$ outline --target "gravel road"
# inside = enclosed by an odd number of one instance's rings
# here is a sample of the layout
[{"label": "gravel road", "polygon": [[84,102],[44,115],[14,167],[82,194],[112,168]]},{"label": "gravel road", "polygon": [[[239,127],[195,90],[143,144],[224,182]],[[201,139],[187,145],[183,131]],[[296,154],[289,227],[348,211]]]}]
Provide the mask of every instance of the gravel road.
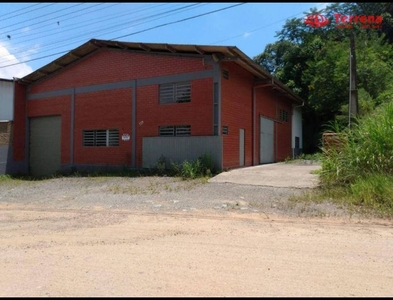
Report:
[{"label": "gravel road", "polygon": [[350,214],[348,210],[331,203],[310,203],[290,201],[292,196],[304,193],[308,189],[266,187],[251,185],[242,185],[227,183],[208,183],[202,179],[186,180],[170,177],[159,177],[153,176],[132,178],[122,177],[66,177],[34,181],[20,180],[6,181],[0,184],[0,202],[12,204],[23,204],[26,208],[38,205],[42,208],[59,209],[88,209],[96,207],[101,207],[107,209],[128,209],[161,213],[166,212],[187,212],[201,210],[212,210],[223,213],[235,210],[244,213],[253,213],[267,215],[282,215],[294,217],[357,217]]},{"label": "gravel road", "polygon": [[393,296],[393,262],[391,254],[393,250],[392,222],[385,220],[366,219],[349,214],[346,210],[329,203],[315,204],[291,201],[291,196],[303,193],[304,189],[277,188],[227,183],[207,183],[201,180],[184,180],[167,177],[64,177],[44,180],[1,180],[0,188],[0,297],[26,297],[159,296],[349,296]]}]

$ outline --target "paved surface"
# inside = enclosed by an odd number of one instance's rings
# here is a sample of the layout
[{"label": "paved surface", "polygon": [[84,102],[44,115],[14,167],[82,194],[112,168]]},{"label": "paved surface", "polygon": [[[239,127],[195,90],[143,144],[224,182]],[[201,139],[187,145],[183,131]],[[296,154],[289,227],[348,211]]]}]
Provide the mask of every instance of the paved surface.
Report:
[{"label": "paved surface", "polygon": [[223,172],[210,179],[209,182],[232,183],[274,187],[297,188],[316,188],[319,184],[319,176],[315,174],[310,173],[321,168],[319,164],[308,161],[305,161],[300,163],[275,163],[243,168],[231,170],[227,172]]}]

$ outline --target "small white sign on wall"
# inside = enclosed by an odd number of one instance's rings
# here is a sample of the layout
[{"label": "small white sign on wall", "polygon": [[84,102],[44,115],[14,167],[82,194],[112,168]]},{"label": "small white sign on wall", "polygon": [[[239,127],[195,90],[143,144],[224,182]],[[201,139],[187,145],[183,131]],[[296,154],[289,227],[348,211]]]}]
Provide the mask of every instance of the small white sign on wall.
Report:
[{"label": "small white sign on wall", "polygon": [[122,136],[122,140],[125,141],[129,141],[130,139],[130,135],[128,134],[123,134]]}]

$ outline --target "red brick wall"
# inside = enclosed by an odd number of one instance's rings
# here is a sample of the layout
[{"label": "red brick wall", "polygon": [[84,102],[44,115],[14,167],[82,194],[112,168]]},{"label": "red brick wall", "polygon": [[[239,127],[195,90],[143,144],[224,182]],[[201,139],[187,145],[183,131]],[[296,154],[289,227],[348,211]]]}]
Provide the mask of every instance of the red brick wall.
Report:
[{"label": "red brick wall", "polygon": [[[277,148],[276,157],[276,161],[282,161],[289,157],[290,159],[292,156],[292,145],[291,141],[292,137],[292,106],[290,102],[284,98],[281,97],[278,101],[277,105],[278,107],[278,115],[281,109],[288,111],[288,121],[286,122],[281,121],[276,124],[277,136],[276,142]],[[279,114],[277,117],[279,118]]]},{"label": "red brick wall", "polygon": [[[136,156],[137,160],[137,167],[142,167],[142,137],[158,136],[158,127],[169,125],[191,125],[191,136],[206,135],[213,135],[213,82],[212,78],[193,80],[191,86],[191,102],[186,103],[170,104],[160,105],[158,97],[158,85],[139,87],[137,90],[137,152]],[[138,124],[143,121],[142,125]]]},{"label": "red brick wall", "polygon": [[[252,151],[253,127],[252,104],[253,106],[253,75],[233,62],[223,62],[221,68],[229,71],[229,81],[221,77],[222,87],[222,126],[228,126],[229,135],[223,135],[223,169],[239,167],[239,128],[245,128],[245,166],[251,166],[253,163]],[[259,164],[260,138],[260,115],[275,120],[275,137],[274,145],[275,161],[282,161],[291,156],[292,151],[291,146],[291,125],[292,109],[290,100],[283,97],[270,86],[256,89],[255,151],[254,164]],[[279,112],[281,108],[288,112],[288,122],[283,122],[279,121]]]},{"label": "red brick wall", "polygon": [[[97,84],[168,75],[212,69],[211,65],[204,65],[202,58],[191,58],[141,54],[126,52],[103,50],[53,76],[37,85],[33,85],[29,93],[32,94]],[[131,165],[132,140],[128,141],[120,141],[120,147],[83,147],[82,142],[83,129],[104,129],[119,128],[120,138],[123,133],[132,134],[132,89],[118,89],[106,91],[79,94],[75,95],[74,161],[75,164]],[[158,136],[158,125],[170,125],[191,124],[191,135],[213,135],[213,80],[211,78],[191,81],[191,103],[159,105],[158,92],[158,85],[147,86],[138,88],[137,93],[137,166],[142,166],[142,136]],[[70,113],[71,95],[63,97],[54,97],[37,100],[29,101],[29,116],[38,116],[58,114],[62,115],[62,164],[70,164]],[[20,151],[24,150],[24,140],[20,139]],[[144,125],[138,125],[143,119]],[[20,105],[25,104],[22,99]]]},{"label": "red brick wall", "polygon": [[[102,50],[40,83],[31,87],[31,94],[90,85],[198,71],[213,68],[209,65],[204,65],[202,59],[143,54],[106,50]],[[118,89],[114,90],[75,95],[74,163],[79,164],[93,164],[130,165],[131,157],[132,141],[120,141],[120,147],[82,147],[82,129],[102,129],[119,128],[120,137],[123,133],[131,134],[132,89]],[[158,136],[158,125],[170,125],[191,124],[191,135],[213,135],[213,80],[209,78],[192,81],[192,99],[190,103],[158,105],[158,85],[139,87],[137,91],[137,150],[136,157],[138,166],[142,166],[142,136]],[[245,129],[245,166],[252,166],[252,149],[253,125],[252,120],[253,88],[253,75],[233,62],[222,62],[222,68],[229,71],[229,80],[222,78],[222,98],[221,125],[229,127],[229,135],[223,135],[223,169],[239,167],[239,129]],[[70,164],[70,110],[71,96],[28,101],[29,117],[58,114],[62,115],[62,163]],[[15,160],[23,160],[25,147],[24,116],[25,94],[23,86],[16,85],[15,98],[15,124],[15,133],[14,152]],[[255,159],[259,164],[259,114],[276,119],[275,100],[277,95],[265,88],[257,90],[256,136]],[[282,160],[291,155],[291,121],[292,111],[289,102],[280,99],[277,103],[288,111],[289,122],[275,125],[277,130],[277,160]]]},{"label": "red brick wall", "polygon": [[222,69],[229,70],[229,80],[221,78],[222,86],[221,92],[222,110],[221,121],[223,126],[228,126],[229,135],[223,135],[223,169],[239,167],[239,129],[245,129],[245,166],[252,166],[252,97],[253,75],[236,64],[232,62],[222,62]]},{"label": "red brick wall", "polygon": [[46,116],[57,115],[61,115],[61,164],[69,164],[70,160],[70,121],[71,109],[70,111],[71,96],[61,96],[59,97],[55,97],[38,100],[31,100],[27,102],[27,114],[29,118],[34,117]]},{"label": "red brick wall", "polygon": [[[75,95],[75,106],[74,147],[74,164],[81,164],[108,165],[125,165],[129,166],[131,163],[131,141],[121,141],[122,134],[128,134],[131,136],[132,95],[132,89],[118,89],[112,90],[79,94]],[[96,130],[98,129],[119,129],[119,146],[107,147],[83,147],[83,130]],[[66,139],[61,142],[69,143]]]},{"label": "red brick wall", "polygon": [[33,86],[30,93],[38,93],[48,91],[105,83],[160,76],[211,69],[211,65],[203,65],[203,58],[191,58],[160,55],[143,54],[110,50],[104,49],[72,66],[66,68],[62,71],[39,84]]}]

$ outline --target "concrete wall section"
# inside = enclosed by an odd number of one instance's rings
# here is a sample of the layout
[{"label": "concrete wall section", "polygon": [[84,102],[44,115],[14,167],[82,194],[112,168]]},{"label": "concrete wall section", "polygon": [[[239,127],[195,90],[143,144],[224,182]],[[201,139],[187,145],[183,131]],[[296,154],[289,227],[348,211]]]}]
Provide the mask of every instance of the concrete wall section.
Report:
[{"label": "concrete wall section", "polygon": [[217,171],[222,169],[221,163],[222,139],[220,136],[198,136],[194,137],[147,137],[143,138],[143,157],[142,168],[155,168],[160,157],[165,157],[166,161],[166,167],[170,168],[170,161],[177,163],[181,163],[186,160],[195,160],[203,154],[210,154],[212,157]]},{"label": "concrete wall section", "polygon": [[[302,120],[302,108],[300,107],[295,107],[294,109],[293,107],[292,126],[292,144],[293,158],[301,153],[303,148],[303,141]],[[295,138],[299,136],[299,147],[297,150],[295,147]]]},{"label": "concrete wall section", "polygon": [[13,102],[14,97],[13,82],[12,80],[1,80],[0,78],[0,121],[3,120],[12,121],[14,118],[14,100]]}]

